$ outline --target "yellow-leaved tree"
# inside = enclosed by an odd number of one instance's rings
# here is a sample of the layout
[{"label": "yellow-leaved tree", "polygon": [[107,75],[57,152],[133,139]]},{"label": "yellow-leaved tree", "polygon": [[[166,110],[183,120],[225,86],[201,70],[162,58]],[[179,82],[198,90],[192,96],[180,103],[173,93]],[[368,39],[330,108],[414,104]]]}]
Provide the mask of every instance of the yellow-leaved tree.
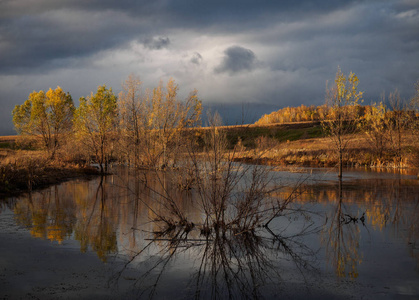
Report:
[{"label": "yellow-leaved tree", "polygon": [[182,153],[181,149],[185,144],[188,136],[193,132],[187,128],[194,128],[200,125],[202,106],[201,102],[198,98],[197,91],[193,90],[186,99],[185,101],[180,100],[178,94],[179,87],[171,78],[164,87],[162,82],[151,91],[141,92],[141,83],[139,79],[133,75],[130,75],[123,85],[123,90],[120,94],[119,100],[121,116],[122,145],[126,145],[125,158],[128,162],[137,166],[162,169],[174,166]]},{"label": "yellow-leaved tree", "polygon": [[331,88],[326,87],[326,104],[328,107],[328,114],[325,120],[322,121],[323,128],[332,140],[333,144],[338,155],[338,165],[339,169],[337,177],[342,178],[343,160],[343,155],[346,150],[354,132],[356,130],[359,117],[359,104],[362,100],[362,92],[359,92],[357,88],[359,81],[358,77],[352,72],[347,76],[344,75],[338,66],[334,84]]},{"label": "yellow-leaved tree", "polygon": [[151,151],[157,160],[160,167],[166,167],[170,164],[176,164],[176,159],[177,151],[184,142],[182,138],[186,128],[195,127],[200,123],[202,105],[197,96],[197,90],[193,90],[184,102],[178,99],[178,92],[179,88],[173,79],[169,79],[164,90],[161,82],[153,91],[151,102],[148,106],[150,112],[148,116],[149,132],[152,140],[148,139]]},{"label": "yellow-leaved tree", "polygon": [[142,93],[141,86],[142,84],[139,78],[133,74],[131,74],[122,85],[122,90],[119,95],[118,99],[120,122],[120,140],[118,153],[120,160],[136,167],[142,166],[142,162],[140,159],[140,155],[143,149],[143,140],[146,116],[145,118],[145,108],[144,97]]},{"label": "yellow-leaved tree", "polygon": [[109,160],[111,157],[114,138],[116,133],[118,112],[117,105],[117,98],[112,91],[112,89],[107,89],[105,85],[98,87],[97,92],[86,98],[80,98],[80,105],[76,110],[74,124],[75,122],[76,136],[80,142],[85,146],[90,158],[94,158],[99,165],[101,173],[105,171]]},{"label": "yellow-leaved tree", "polygon": [[65,93],[59,86],[55,90],[49,89],[46,93],[41,90],[38,92],[35,91],[30,94],[28,99],[21,105],[16,105],[12,113],[13,117],[13,121],[15,128],[20,135],[28,135],[33,136],[41,141],[43,146],[48,152],[52,159],[56,152],[62,144],[65,136],[71,133],[74,108],[73,100],[69,93]]},{"label": "yellow-leaved tree", "polygon": [[374,150],[377,160],[382,160],[385,152],[387,148],[388,141],[387,108],[383,101],[378,103],[374,103],[370,106],[366,107],[364,117],[363,115],[359,124],[362,129],[366,134],[367,138]]}]

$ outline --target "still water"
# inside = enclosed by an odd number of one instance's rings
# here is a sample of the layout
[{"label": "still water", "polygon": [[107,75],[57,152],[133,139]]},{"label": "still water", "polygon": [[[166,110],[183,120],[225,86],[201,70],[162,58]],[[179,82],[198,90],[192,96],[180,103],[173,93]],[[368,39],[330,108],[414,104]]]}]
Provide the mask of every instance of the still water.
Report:
[{"label": "still water", "polygon": [[[281,188],[271,193],[271,202],[287,200],[287,208],[279,213],[265,212],[275,216],[266,228],[257,223],[245,230],[217,228],[207,234],[202,228],[209,213],[198,204],[200,195],[194,190],[180,191],[174,175],[147,173],[133,174],[126,168],[119,167],[113,170],[114,175],[88,181],[74,180],[29,195],[0,202],[0,298],[84,299],[135,299],[139,298],[172,299],[241,299],[245,298],[334,299],[419,299],[419,182],[411,175],[372,172],[348,171],[341,185],[332,170],[301,169],[274,172]],[[175,205],[192,224],[187,228],[181,224],[168,228],[162,220],[174,220],[166,197],[170,193]]]}]

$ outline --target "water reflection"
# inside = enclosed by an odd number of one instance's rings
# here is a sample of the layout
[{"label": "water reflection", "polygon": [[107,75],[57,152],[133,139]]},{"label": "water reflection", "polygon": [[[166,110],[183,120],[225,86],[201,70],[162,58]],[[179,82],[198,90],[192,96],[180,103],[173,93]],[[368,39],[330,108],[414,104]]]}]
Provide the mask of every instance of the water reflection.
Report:
[{"label": "water reflection", "polygon": [[61,189],[57,186],[52,188],[41,193],[33,194],[35,195],[29,194],[28,198],[24,201],[18,201],[15,205],[14,210],[16,218],[19,224],[29,227],[32,235],[39,238],[46,238],[60,243],[71,235],[76,221],[75,206],[71,198],[61,193]]},{"label": "water reflection", "polygon": [[[111,282],[117,286],[132,284],[134,296],[163,296],[166,289],[182,286],[187,297],[204,298],[246,298],[273,297],[281,292],[282,285],[297,279],[301,282],[317,279],[309,272],[324,269],[319,263],[317,253],[325,253],[326,261],[333,269],[337,277],[346,277],[356,280],[365,261],[361,242],[364,232],[380,231],[402,240],[408,245],[409,253],[419,263],[418,243],[419,239],[419,205],[418,184],[413,181],[387,179],[355,181],[339,184],[308,185],[301,190],[287,214],[280,215],[267,227],[257,227],[244,231],[237,227],[221,227],[205,233],[199,226],[186,227],[176,223],[177,218],[172,215],[173,210],[165,200],[165,195],[171,194],[178,211],[187,216],[192,224],[204,224],[205,214],[196,203],[196,195],[193,190],[180,192],[175,181],[168,175],[157,176],[145,173],[132,175],[127,169],[120,169],[117,175],[104,177],[89,181],[71,181],[9,202],[18,223],[28,228],[33,236],[61,243],[66,239],[74,239],[80,242],[81,251],[93,250],[105,263],[112,255],[122,259],[125,263],[116,269]],[[296,189],[284,187],[275,197],[285,199]],[[168,218],[177,226],[166,227]]]},{"label": "water reflection", "polygon": [[324,227],[322,234],[322,242],[325,248],[329,263],[333,266],[338,277],[347,277],[354,278],[358,277],[358,273],[357,266],[362,263],[362,258],[360,254],[359,247],[360,234],[359,223],[360,221],[364,226],[365,218],[363,213],[361,217],[357,217],[351,209],[345,205],[342,195],[342,182],[339,181],[337,200],[331,205],[331,208],[327,215],[329,220]]},{"label": "water reflection", "polygon": [[[80,241],[81,251],[84,252],[90,247],[96,252],[102,261],[106,261],[108,254],[117,252],[117,241],[115,229],[113,225],[118,220],[112,212],[115,207],[112,203],[108,203],[111,197],[107,194],[109,190],[103,186],[106,184],[106,177],[101,177],[94,196],[92,195],[85,199],[79,199],[80,203],[85,209],[81,211],[83,215],[79,216],[77,224],[74,231],[76,240]],[[91,202],[89,207],[86,202]]]},{"label": "water reflection", "polygon": [[411,256],[416,259],[419,267],[419,258],[417,245],[419,245],[419,195],[418,191],[419,187],[417,180],[398,180],[383,179],[367,180],[357,180],[347,183],[305,186],[305,192],[297,199],[301,203],[315,203],[323,208],[326,216],[326,220],[321,235],[321,240],[330,264],[334,267],[337,276],[355,278],[359,275],[357,270],[363,259],[363,254],[360,248],[361,228],[366,232],[364,239],[370,239],[370,233],[374,231],[384,231],[394,238],[403,240],[408,247]]},{"label": "water reflection", "polygon": [[[185,231],[183,227],[178,227],[164,233],[160,232],[150,239],[145,240],[149,242],[133,256],[115,276],[112,283],[117,284],[127,278],[131,278],[137,288],[134,295],[140,297],[164,297],[164,287],[172,285],[180,287],[176,292],[178,296],[184,293],[183,297],[201,299],[223,299],[227,298],[236,299],[254,299],[266,297],[270,298],[280,293],[282,284],[287,276],[287,270],[284,266],[291,262],[301,271],[300,275],[303,281],[307,273],[315,270],[313,263],[314,252],[295,235],[287,236],[276,234],[269,229],[262,229],[239,233],[221,227],[205,237],[197,230]],[[173,265],[187,265],[190,271],[185,275],[183,269],[177,270],[173,275]]]}]

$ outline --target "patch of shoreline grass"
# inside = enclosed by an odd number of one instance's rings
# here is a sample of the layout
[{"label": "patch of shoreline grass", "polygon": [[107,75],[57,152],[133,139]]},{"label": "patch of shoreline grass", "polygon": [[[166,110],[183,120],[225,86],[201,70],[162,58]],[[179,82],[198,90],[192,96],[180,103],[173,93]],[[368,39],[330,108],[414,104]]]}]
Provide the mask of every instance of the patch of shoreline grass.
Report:
[{"label": "patch of shoreline grass", "polygon": [[18,153],[0,161],[0,199],[21,194],[27,192],[63,182],[73,178],[96,176],[99,172],[94,168],[88,167],[70,163],[66,163],[55,160],[48,160],[39,156],[31,156],[26,153]]}]

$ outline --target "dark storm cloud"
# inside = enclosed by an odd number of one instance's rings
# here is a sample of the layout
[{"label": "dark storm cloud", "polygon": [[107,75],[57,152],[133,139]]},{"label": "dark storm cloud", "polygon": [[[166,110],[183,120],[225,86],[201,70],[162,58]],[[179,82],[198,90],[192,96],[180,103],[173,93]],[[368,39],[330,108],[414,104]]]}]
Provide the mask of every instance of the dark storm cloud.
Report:
[{"label": "dark storm cloud", "polygon": [[[105,50],[124,47],[128,43],[134,40],[144,40],[146,36],[153,35],[154,27],[157,32],[161,29],[151,25],[157,9],[154,4],[136,2],[130,7],[128,1],[119,1],[117,6],[114,1],[38,1],[17,0],[9,1],[0,2],[0,74],[16,74],[50,71],[58,67],[72,66],[76,60],[85,58]],[[162,47],[170,41],[163,38],[159,40],[151,40],[150,47]],[[83,65],[89,62],[84,60]]]},{"label": "dark storm cloud", "polygon": [[182,0],[178,1],[168,1],[167,8],[171,13],[172,16],[178,19],[180,24],[192,24],[195,26],[207,26],[209,23],[212,26],[221,26],[225,29],[252,26],[268,26],[273,22],[277,22],[279,18],[285,20],[297,16],[302,16],[312,14],[319,12],[323,13],[341,7],[345,7],[356,1],[335,1],[331,0],[315,1],[304,0],[300,1],[288,0],[282,1],[262,0],[258,1],[250,0],[234,0],[230,1],[218,0],[211,1],[197,0]]},{"label": "dark storm cloud", "polygon": [[4,9],[0,12],[0,16],[7,16],[12,17],[19,16],[23,14],[31,15],[41,13],[50,10],[55,10],[65,8],[75,10],[82,10],[91,12],[102,11],[122,11],[137,16],[143,16],[158,15],[166,20],[172,17],[180,22],[185,21],[187,22],[199,20],[203,23],[217,21],[227,21],[233,18],[237,19],[244,18],[248,19],[257,18],[267,15],[279,14],[288,15],[293,12],[300,14],[311,14],[318,11],[329,11],[341,7],[347,6],[361,1],[327,0],[318,1],[304,0],[300,1],[288,0],[275,1],[269,0],[262,0],[258,1],[250,0],[232,0],[228,1],[220,0],[209,1],[205,0],[178,0],[174,1],[160,0],[149,1],[145,0],[131,1],[133,0],[121,0],[117,1],[109,0],[62,0],[58,1],[54,0],[39,0],[35,3],[30,0],[3,0],[2,5]]},{"label": "dark storm cloud", "polygon": [[[36,68],[40,68],[44,71],[75,62],[72,58],[84,58],[101,51],[119,47],[133,40],[142,40],[151,34],[175,28],[188,28],[192,26],[197,30],[204,28],[209,31],[216,30],[211,28],[224,28],[221,30],[245,30],[256,23],[263,27],[273,22],[277,22],[279,16],[289,16],[291,11],[298,14],[317,11],[330,10],[349,2],[326,0],[314,4],[310,1],[280,1],[252,1],[248,0],[222,1],[194,1],[190,0],[168,1],[131,1],[127,0],[117,1],[98,1],[42,0],[34,2],[27,0],[3,0],[0,6],[0,74],[20,74],[26,72],[36,72]],[[160,49],[168,45],[169,39],[161,38],[144,45],[154,49]]]},{"label": "dark storm cloud", "polygon": [[192,55],[192,58],[190,60],[191,63],[196,65],[200,65],[203,59],[203,58],[200,53],[196,52]]},{"label": "dark storm cloud", "polygon": [[[171,41],[160,34],[174,29],[191,28],[199,33],[223,35],[239,33],[244,34],[249,30],[268,30],[276,25],[279,29],[270,34],[253,37],[254,41],[266,45],[279,46],[284,43],[289,44],[293,51],[286,57],[270,62],[272,69],[294,70],[303,67],[309,69],[332,64],[344,64],[343,60],[370,62],[379,59],[400,60],[405,53],[417,54],[419,34],[417,24],[409,24],[417,20],[418,0],[386,1],[336,1],[332,0],[312,1],[279,1],[265,0],[259,1],[247,0],[217,1],[189,0],[166,1],[94,0],[90,1],[74,0],[40,0],[35,2],[27,0],[3,0],[0,4],[0,74],[18,74],[42,72],[77,64],[89,65],[89,57],[102,51],[124,47],[132,41],[146,41],[145,46],[152,49],[161,49],[168,46]],[[344,12],[357,7],[361,8],[346,21],[338,18],[326,22],[320,21],[339,11]],[[235,70],[233,54],[231,58],[227,55],[225,65],[221,65],[219,70]],[[310,26],[299,26],[300,23],[309,23]],[[242,65],[244,70],[252,66],[250,60],[250,66]],[[146,40],[150,35],[158,38]]]},{"label": "dark storm cloud", "polygon": [[[280,105],[321,104],[324,100],[324,88],[326,80],[333,80],[338,64],[344,73],[355,72],[360,80],[360,89],[365,91],[366,103],[378,100],[382,91],[388,92],[398,88],[405,100],[412,96],[414,82],[419,79],[419,0],[361,0],[347,1],[339,0],[303,1],[247,0],[215,1],[191,0],[138,0],[90,0],[0,0],[0,106],[7,109],[0,112],[0,118],[10,120],[10,108],[26,97],[34,89],[48,89],[52,82],[76,87],[85,90],[92,89],[85,81],[116,77],[114,82],[121,82],[122,72],[138,72],[153,79],[174,76],[183,84],[187,83],[203,91],[202,99],[218,101],[263,101]],[[92,78],[77,81],[67,74],[80,78],[81,72]],[[223,57],[219,59],[220,49],[226,49]],[[147,51],[151,49],[167,51]],[[228,47],[235,44],[242,46]]]},{"label": "dark storm cloud", "polygon": [[233,46],[228,48],[224,52],[225,56],[224,56],[223,60],[219,66],[215,68],[215,73],[228,73],[231,75],[244,71],[250,71],[256,68],[258,64],[256,56],[251,50],[238,46]]},{"label": "dark storm cloud", "polygon": [[130,40],[134,32],[133,28],[126,27],[123,19],[114,18],[113,23],[103,20],[107,17],[107,13],[99,14],[90,17],[83,14],[79,15],[75,12],[67,11],[58,11],[53,13],[47,13],[37,16],[22,16],[9,21],[7,25],[0,28],[0,62],[0,73],[17,74],[24,72],[37,72],[36,68],[43,70],[54,68],[54,64],[61,62],[71,64],[71,58],[82,58],[106,49],[121,45]]},{"label": "dark storm cloud", "polygon": [[155,37],[151,38],[146,38],[144,42],[144,46],[149,49],[155,50],[159,50],[165,48],[167,48],[170,44],[170,39],[167,37]]},{"label": "dark storm cloud", "polygon": [[163,6],[164,1],[160,0],[151,1],[145,0],[139,0],[135,1],[127,0],[121,0],[117,1],[111,0],[91,0],[87,1],[83,0],[62,0],[58,1],[54,0],[37,0],[36,3],[31,0],[2,0],[1,4],[4,9],[0,13],[0,17],[14,17],[24,15],[32,15],[42,13],[48,11],[62,9],[81,10],[90,12],[105,11],[111,11],[116,10],[130,12],[140,13],[144,16],[148,15]]}]

